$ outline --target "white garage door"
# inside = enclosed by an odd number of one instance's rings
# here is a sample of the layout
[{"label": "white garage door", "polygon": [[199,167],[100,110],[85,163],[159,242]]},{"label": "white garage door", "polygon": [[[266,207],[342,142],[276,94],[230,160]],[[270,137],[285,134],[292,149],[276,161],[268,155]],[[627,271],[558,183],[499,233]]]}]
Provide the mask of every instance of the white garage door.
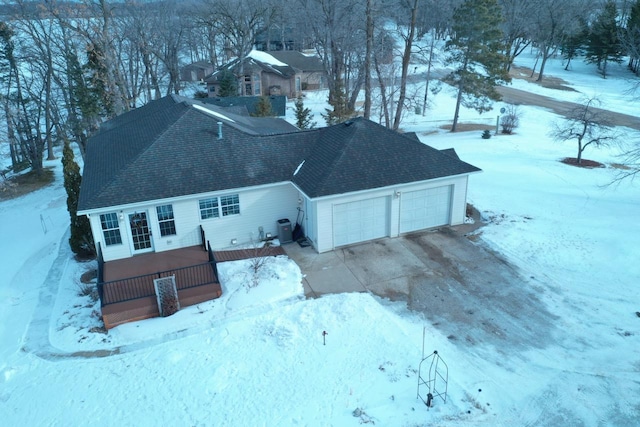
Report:
[{"label": "white garage door", "polygon": [[341,204],[337,204],[333,206],[333,213],[334,247],[346,245],[388,236],[388,218],[389,209],[388,197],[381,197]]},{"label": "white garage door", "polygon": [[434,188],[401,193],[400,226],[400,232],[403,233],[445,225],[450,223],[451,209],[451,190],[452,186],[444,186]]}]

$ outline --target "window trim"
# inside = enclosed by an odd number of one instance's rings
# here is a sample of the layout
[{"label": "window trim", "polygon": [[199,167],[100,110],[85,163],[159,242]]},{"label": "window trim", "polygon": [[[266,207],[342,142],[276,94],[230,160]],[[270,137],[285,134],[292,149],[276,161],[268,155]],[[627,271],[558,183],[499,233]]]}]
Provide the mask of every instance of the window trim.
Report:
[{"label": "window trim", "polygon": [[[158,225],[161,237],[166,237],[170,236],[177,235],[177,233],[175,221],[175,217],[172,204],[168,204],[164,205],[156,206],[156,210]],[[169,232],[165,234],[166,230],[166,227],[169,227]],[[165,228],[162,226],[165,225]],[[168,210],[164,210],[164,208]]]},{"label": "window trim", "polygon": [[[240,198],[238,193],[225,195],[215,196],[198,200],[200,215],[200,220],[203,221],[214,219],[218,219],[231,216],[240,215]],[[205,216],[202,213],[210,210],[210,213]]]},{"label": "window trim", "polygon": [[120,230],[120,224],[118,214],[115,212],[108,212],[110,213],[101,214],[99,216],[102,232],[103,239],[105,246],[112,246],[119,245],[123,244],[122,238],[122,234]]}]

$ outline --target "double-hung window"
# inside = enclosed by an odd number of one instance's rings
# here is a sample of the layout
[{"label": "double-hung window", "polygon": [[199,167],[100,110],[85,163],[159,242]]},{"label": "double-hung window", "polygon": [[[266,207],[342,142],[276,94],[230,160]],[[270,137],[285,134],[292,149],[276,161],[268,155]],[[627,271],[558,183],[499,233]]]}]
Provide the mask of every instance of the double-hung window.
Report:
[{"label": "double-hung window", "polygon": [[231,195],[229,196],[224,196],[220,197],[220,203],[222,212],[222,216],[235,215],[240,213],[239,200],[239,195]]},{"label": "double-hung window", "polygon": [[174,215],[172,205],[165,205],[156,207],[158,220],[161,236],[167,236],[176,234]]},{"label": "double-hung window", "polygon": [[202,220],[240,214],[239,196],[237,195],[230,195],[199,200],[200,216]]},{"label": "double-hung window", "polygon": [[119,222],[118,217],[116,213],[110,213],[106,214],[100,214],[101,227],[103,231],[104,241],[105,245],[109,246],[123,243],[122,242],[121,235],[119,228]]}]

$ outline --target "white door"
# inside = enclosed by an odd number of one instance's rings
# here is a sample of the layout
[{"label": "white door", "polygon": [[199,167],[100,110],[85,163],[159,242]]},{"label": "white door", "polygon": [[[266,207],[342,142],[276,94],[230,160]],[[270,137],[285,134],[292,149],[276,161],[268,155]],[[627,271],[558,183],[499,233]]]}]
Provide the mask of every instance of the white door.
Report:
[{"label": "white door", "polygon": [[403,233],[446,225],[450,223],[451,211],[451,203],[452,185],[401,193],[400,212],[400,232]]},{"label": "white door", "polygon": [[340,204],[333,205],[333,225],[334,247],[342,246],[388,236],[389,212],[389,206],[388,197],[375,198]]}]

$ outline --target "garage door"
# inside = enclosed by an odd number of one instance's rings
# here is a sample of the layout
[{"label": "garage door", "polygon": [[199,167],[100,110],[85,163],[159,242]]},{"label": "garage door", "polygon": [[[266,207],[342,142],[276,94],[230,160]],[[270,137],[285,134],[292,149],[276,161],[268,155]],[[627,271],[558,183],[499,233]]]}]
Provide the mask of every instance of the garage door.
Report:
[{"label": "garage door", "polygon": [[401,193],[400,224],[400,232],[403,233],[445,225],[450,223],[451,209],[451,192],[452,186],[444,186],[434,188]]},{"label": "garage door", "polygon": [[388,225],[389,209],[388,197],[381,197],[341,204],[337,204],[333,206],[333,215],[334,247],[346,245],[388,236]]}]

